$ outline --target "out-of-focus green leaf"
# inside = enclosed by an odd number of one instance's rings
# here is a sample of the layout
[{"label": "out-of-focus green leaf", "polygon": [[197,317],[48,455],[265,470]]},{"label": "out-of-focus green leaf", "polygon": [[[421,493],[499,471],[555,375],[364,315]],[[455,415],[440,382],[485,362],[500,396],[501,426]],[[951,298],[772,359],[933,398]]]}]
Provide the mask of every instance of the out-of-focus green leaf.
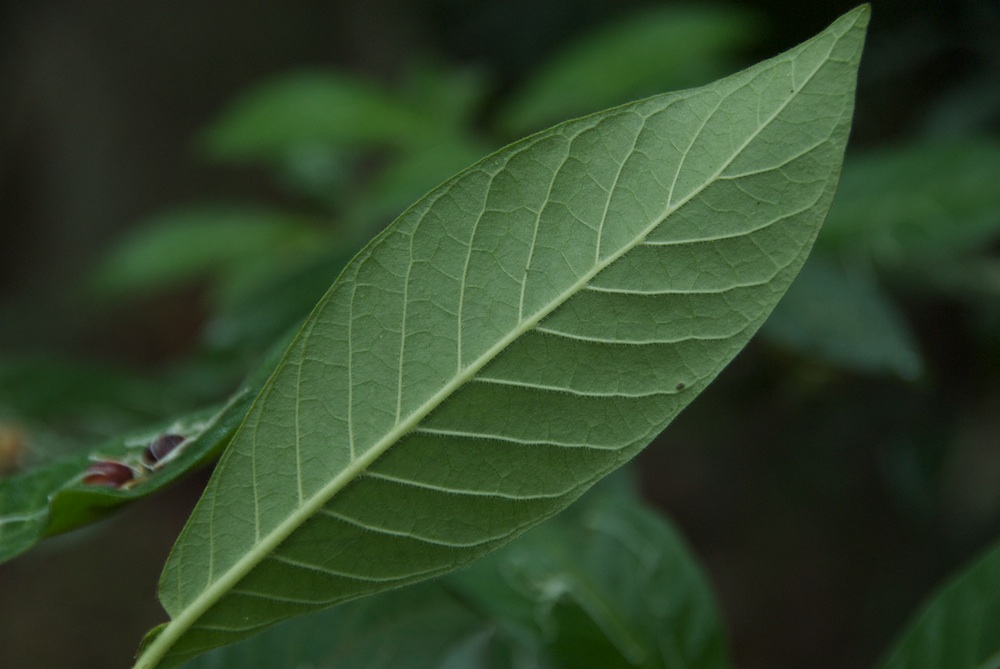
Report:
[{"label": "out-of-focus green leaf", "polygon": [[438,63],[432,60],[424,60],[410,67],[399,95],[413,108],[421,110],[424,116],[437,123],[441,137],[451,136],[459,140],[472,126],[476,112],[485,95],[486,83],[480,71],[467,67],[461,68]]},{"label": "out-of-focus green leaf", "polygon": [[914,337],[905,320],[879,286],[870,268],[839,262],[817,253],[812,256],[760,332],[770,340],[804,355],[815,357],[862,372],[877,373],[893,373],[911,380],[921,373],[923,365]]},{"label": "out-of-focus green leaf", "polygon": [[290,152],[272,167],[277,182],[284,190],[307,202],[316,204],[324,210],[333,213],[338,212],[345,202],[349,202],[355,193],[364,158],[362,151],[334,150],[320,146],[301,148]]},{"label": "out-of-focus green leaf", "polygon": [[221,280],[223,293],[243,290],[244,285],[266,282],[267,275],[289,264],[297,264],[331,245],[330,232],[318,226],[310,218],[275,210],[242,206],[205,206],[174,211],[152,219],[136,230],[118,246],[99,269],[93,282],[100,293],[116,296],[142,294],[175,287],[186,282],[211,277]]},{"label": "out-of-focus green leaf", "polygon": [[392,591],[286,623],[244,642],[208,653],[184,665],[184,669],[272,669],[298,667],[317,669],[541,669],[548,667],[535,649],[501,633],[496,623],[461,600],[437,581]]},{"label": "out-of-focus green leaf", "polygon": [[[109,441],[87,453],[72,456],[0,481],[0,561],[8,560],[26,550],[45,537],[67,531],[102,518],[112,509],[150,494],[218,455],[252,401],[253,393],[247,388],[233,398],[233,402],[220,410],[203,412]],[[116,488],[83,484],[82,480],[90,464],[104,461],[120,462],[132,469],[137,477],[129,487]],[[155,471],[148,470],[142,463],[142,452],[153,439],[166,433],[183,435],[187,439],[176,457]]]},{"label": "out-of-focus green leaf", "polygon": [[288,329],[302,322],[357,250],[348,245],[341,249],[334,249],[287,270],[270,274],[267,280],[244,286],[242,291],[231,291],[217,306],[216,312],[206,324],[204,338],[206,346],[213,351],[244,351],[252,356],[258,356]]},{"label": "out-of-focus green leaf", "polygon": [[925,606],[908,626],[890,652],[880,669],[997,669],[1000,665],[1000,547],[995,546],[971,565],[951,579]]},{"label": "out-of-focus green leaf", "polygon": [[980,250],[1000,237],[1000,190],[997,186],[1000,169],[1000,141],[983,139],[950,143],[925,143],[888,149],[857,156],[845,165],[837,198],[818,241],[820,247],[856,253],[859,249],[871,254],[876,263],[892,266],[929,262],[946,258],[961,262],[960,255]]},{"label": "out-of-focus green leaf", "polygon": [[[0,562],[8,560],[25,551],[42,539],[98,520],[114,509],[152,494],[217,457],[243,418],[257,392],[274,367],[289,337],[280,340],[269,356],[229,399],[225,406],[203,410],[110,440],[87,452],[68,457],[0,480]],[[119,462],[134,471],[134,480],[119,488],[83,484],[83,478],[92,462]],[[153,466],[144,464],[143,453],[152,440],[163,434],[176,434],[186,438],[168,458]]]},{"label": "out-of-focus green leaf", "polygon": [[671,6],[646,10],[618,23],[607,26],[580,40],[549,61],[517,91],[497,119],[500,129],[513,136],[536,130],[558,120],[589,113],[665,90],[705,83],[737,65],[736,55],[754,40],[759,31],[758,20],[743,9],[720,6]]},{"label": "out-of-focus green leaf", "polygon": [[121,369],[107,365],[30,357],[18,359],[0,359],[0,419],[44,425],[72,439],[88,438],[138,427],[165,415],[184,410],[190,406],[179,392],[172,388]]},{"label": "out-of-focus green leaf", "polygon": [[27,550],[45,536],[49,518],[49,500],[54,491],[60,490],[82,475],[88,464],[86,455],[77,455],[4,479],[0,479],[0,564]]},{"label": "out-of-focus green leaf", "polygon": [[489,152],[490,148],[469,140],[456,139],[452,141],[444,141],[420,151],[407,153],[399,156],[374,178],[357,209],[351,212],[352,217],[365,221],[392,220],[402,212],[408,205],[455,173]]},{"label": "out-of-focus green leaf", "polygon": [[987,131],[991,123],[995,125],[1000,118],[1000,88],[997,84],[1000,79],[1000,62],[994,58],[994,66],[983,75],[965,82],[935,103],[931,104],[923,127],[927,135],[937,137],[967,137],[971,135],[982,134]]},{"label": "out-of-focus green leaf", "polygon": [[[484,94],[484,81],[477,71],[445,68],[428,61],[411,67],[397,93],[391,93],[370,82],[334,73],[288,75],[252,90],[226,112],[207,133],[203,142],[211,156],[222,159],[266,161],[276,168],[283,185],[336,211],[357,201],[358,183],[372,166],[363,162],[372,149],[388,149],[393,154],[389,161],[410,159],[414,150],[433,153],[439,146],[467,143],[473,116]],[[428,189],[467,163],[458,164],[427,185]]]},{"label": "out-of-focus green leaf", "polygon": [[987,300],[997,305],[997,299],[1000,295],[1000,257],[980,255],[964,258],[959,262],[942,262],[926,264],[926,279],[933,283],[936,288],[943,290],[964,301]]},{"label": "out-of-focus green leaf", "polygon": [[709,586],[676,532],[656,513],[640,504],[616,476],[559,516],[447,579],[470,601],[497,620],[535,636],[555,664],[566,669],[674,669],[723,669],[729,666],[727,646]]},{"label": "out-of-focus green leaf", "polygon": [[319,149],[346,150],[375,146],[409,146],[426,142],[429,134],[437,133],[436,122],[400,99],[363,80],[333,73],[300,73],[281,77],[252,89],[227,109],[209,129],[203,139],[204,150],[214,159],[231,161],[264,161],[281,163],[297,152]]}]

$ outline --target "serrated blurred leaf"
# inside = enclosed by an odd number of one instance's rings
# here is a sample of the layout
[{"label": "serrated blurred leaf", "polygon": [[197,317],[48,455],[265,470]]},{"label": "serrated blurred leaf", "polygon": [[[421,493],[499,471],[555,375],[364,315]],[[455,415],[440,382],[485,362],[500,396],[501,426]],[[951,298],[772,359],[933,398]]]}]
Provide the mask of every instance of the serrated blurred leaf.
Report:
[{"label": "serrated blurred leaf", "polygon": [[[252,393],[246,388],[226,408],[202,411],[104,442],[88,452],[77,454],[0,480],[0,562],[6,561],[27,550],[45,537],[68,531],[103,518],[113,509],[146,496],[168,485],[184,474],[203,465],[220,452],[252,400]],[[144,448],[154,437],[167,432],[188,437],[182,453],[159,471],[149,473],[144,469],[141,459]],[[137,472],[135,485],[126,489],[82,484],[82,479],[91,463],[101,461],[121,462]]]}]

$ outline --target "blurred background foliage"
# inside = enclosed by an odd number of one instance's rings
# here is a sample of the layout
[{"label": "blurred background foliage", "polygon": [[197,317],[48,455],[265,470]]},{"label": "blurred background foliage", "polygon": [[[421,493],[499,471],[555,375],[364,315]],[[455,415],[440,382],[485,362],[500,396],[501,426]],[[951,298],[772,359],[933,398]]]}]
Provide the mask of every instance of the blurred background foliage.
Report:
[{"label": "blurred background foliage", "polygon": [[[653,93],[709,82],[814,34],[853,3],[773,0],[707,5],[614,0],[274,2],[244,6],[213,0],[180,9],[172,2],[7,3],[0,10],[0,376],[0,475],[72,454],[104,438],[224,399],[288,329],[302,319],[361,245],[428,189],[501,145],[558,121]],[[863,62],[855,128],[837,199],[808,265],[761,334],[722,377],[638,461],[644,490],[690,541],[717,594],[737,667],[856,667],[871,664],[929,588],[997,535],[1000,526],[1000,115],[1000,8],[994,0],[878,1]],[[161,617],[153,600],[156,575],[203,479],[196,479],[99,527],[62,538],[0,568],[0,621],[0,654],[0,663],[32,667],[124,665],[142,631]]]}]

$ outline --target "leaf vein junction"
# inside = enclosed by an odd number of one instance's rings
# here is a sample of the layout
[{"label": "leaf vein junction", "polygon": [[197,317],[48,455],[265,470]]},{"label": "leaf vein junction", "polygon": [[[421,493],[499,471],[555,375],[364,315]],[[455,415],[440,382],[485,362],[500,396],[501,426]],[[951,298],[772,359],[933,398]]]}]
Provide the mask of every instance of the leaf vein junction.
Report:
[{"label": "leaf vein junction", "polygon": [[319,512],[323,515],[368,531],[411,540],[423,543],[451,548],[469,548],[487,544],[510,535],[511,531],[494,537],[490,537],[472,542],[450,542],[410,532],[400,531],[366,523],[358,519],[327,509],[323,509]]},{"label": "leaf vein junction", "polygon": [[411,431],[415,433],[426,434],[448,437],[489,440],[498,441],[527,446],[535,446],[539,445],[560,447],[571,449],[585,449],[601,451],[615,451],[625,447],[629,444],[600,446],[590,443],[570,443],[547,440],[527,440],[505,435],[485,433],[475,433],[463,431],[420,427]]},{"label": "leaf vein junction", "polygon": [[559,492],[543,494],[520,495],[493,490],[478,489],[480,490],[454,488],[377,472],[369,470],[363,476],[411,487],[423,489],[449,495],[476,497],[499,498],[520,501],[531,501],[545,499],[553,499],[561,497],[573,491],[576,486],[571,487]]},{"label": "leaf vein junction", "polygon": [[678,391],[674,389],[636,393],[622,392],[607,392],[583,391],[568,387],[530,383],[515,380],[481,376],[473,378],[472,383],[484,383],[522,388],[532,390],[549,391],[563,393],[581,397],[603,398],[612,399],[618,398],[635,399],[669,395],[675,395]]},{"label": "leaf vein junction", "polygon": [[272,560],[291,567],[316,572],[329,576],[362,582],[379,583],[393,583],[406,581],[419,576],[429,576],[447,571],[447,567],[437,567],[433,569],[413,572],[399,576],[387,577],[378,577],[341,571],[302,561],[290,559],[278,554],[267,555],[267,560]]}]

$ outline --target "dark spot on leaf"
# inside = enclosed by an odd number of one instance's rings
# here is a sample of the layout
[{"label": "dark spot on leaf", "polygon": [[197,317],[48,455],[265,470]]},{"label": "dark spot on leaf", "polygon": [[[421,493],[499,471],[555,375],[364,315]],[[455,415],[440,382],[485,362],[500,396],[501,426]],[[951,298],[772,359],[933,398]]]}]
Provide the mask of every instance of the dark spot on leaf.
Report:
[{"label": "dark spot on leaf", "polygon": [[145,449],[143,453],[143,461],[149,465],[153,465],[161,461],[178,446],[186,440],[182,435],[168,433],[159,436],[150,443]]},{"label": "dark spot on leaf", "polygon": [[683,390],[686,386],[686,384],[682,382],[678,382],[675,387],[677,391]]},{"label": "dark spot on leaf", "polygon": [[82,481],[86,485],[119,488],[134,478],[134,471],[126,465],[116,461],[99,461],[91,464],[86,471]]}]

